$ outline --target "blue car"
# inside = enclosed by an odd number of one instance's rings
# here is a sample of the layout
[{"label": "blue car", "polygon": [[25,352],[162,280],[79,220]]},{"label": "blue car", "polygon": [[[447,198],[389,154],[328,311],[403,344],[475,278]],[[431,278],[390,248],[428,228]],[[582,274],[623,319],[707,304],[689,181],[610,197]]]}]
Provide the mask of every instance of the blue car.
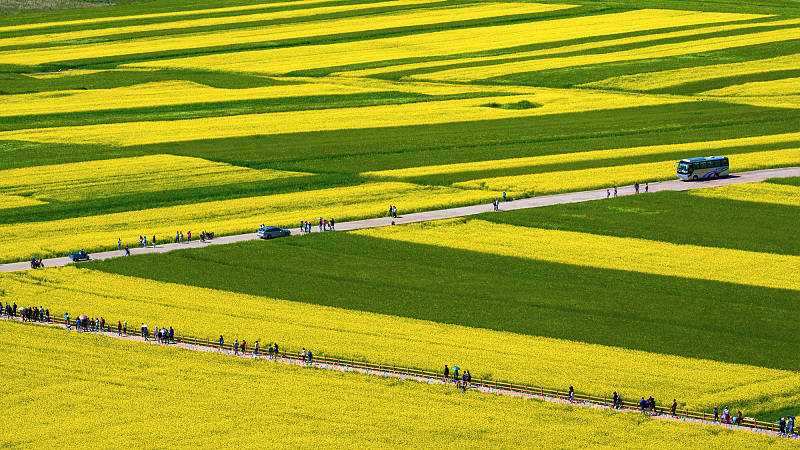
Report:
[{"label": "blue car", "polygon": [[89,254],[83,250],[77,251],[79,252],[69,254],[69,258],[74,262],[85,261],[89,260],[90,258]]}]

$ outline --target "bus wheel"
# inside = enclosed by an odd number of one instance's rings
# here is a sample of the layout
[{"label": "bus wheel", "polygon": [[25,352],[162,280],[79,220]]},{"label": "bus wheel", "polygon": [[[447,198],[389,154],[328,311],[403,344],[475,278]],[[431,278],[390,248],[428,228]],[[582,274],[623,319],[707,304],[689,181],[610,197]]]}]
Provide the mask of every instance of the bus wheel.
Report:
[{"label": "bus wheel", "polygon": [[695,174],[692,178],[693,181],[697,181],[698,180],[698,176],[696,175]]},{"label": "bus wheel", "polygon": [[719,178],[719,174],[718,173],[714,173],[712,177],[715,179],[718,179]]}]

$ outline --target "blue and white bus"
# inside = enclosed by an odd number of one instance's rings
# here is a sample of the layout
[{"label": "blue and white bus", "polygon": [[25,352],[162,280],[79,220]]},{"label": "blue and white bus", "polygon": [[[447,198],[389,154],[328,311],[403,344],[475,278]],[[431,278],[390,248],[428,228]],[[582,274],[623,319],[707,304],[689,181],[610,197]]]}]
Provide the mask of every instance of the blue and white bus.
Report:
[{"label": "blue and white bus", "polygon": [[678,162],[677,167],[677,178],[684,180],[714,179],[729,175],[729,161],[727,157],[721,156],[715,156],[711,157],[700,157],[684,159]]}]

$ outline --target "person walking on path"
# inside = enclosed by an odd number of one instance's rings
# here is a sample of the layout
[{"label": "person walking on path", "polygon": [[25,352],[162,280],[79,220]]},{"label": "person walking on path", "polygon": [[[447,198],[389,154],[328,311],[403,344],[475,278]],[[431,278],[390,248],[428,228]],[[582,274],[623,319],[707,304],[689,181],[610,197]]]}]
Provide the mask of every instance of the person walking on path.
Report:
[{"label": "person walking on path", "polygon": [[719,419],[718,406],[714,406],[713,410],[714,418],[714,422],[717,423]]},{"label": "person walking on path", "polygon": [[141,325],[141,333],[145,341],[148,342],[148,332],[147,327],[143,322]]},{"label": "person walking on path", "polygon": [[607,195],[606,196],[607,199],[610,198],[610,189],[607,189],[606,192]]},{"label": "person walking on path", "polygon": [[122,334],[122,326],[121,321],[118,321],[118,336],[121,336]]},{"label": "person walking on path", "polygon": [[569,389],[568,395],[568,399],[570,402],[574,402],[574,391],[573,386],[570,386]]},{"label": "person walking on path", "polygon": [[258,357],[259,347],[259,342],[257,339],[254,344],[254,356]]},{"label": "person walking on path", "polygon": [[671,407],[671,414],[674,418],[676,415],[677,402],[675,398]]},{"label": "person walking on path", "polygon": [[502,196],[503,203],[504,202],[508,201],[507,200],[506,191],[503,191]]},{"label": "person walking on path", "polygon": [[191,231],[189,231],[191,230],[187,231],[187,242],[191,242]]},{"label": "person walking on path", "polygon": [[242,343],[241,344],[241,350],[243,355],[246,355],[246,340],[243,339]]},{"label": "person walking on path", "polygon": [[219,342],[218,350],[220,353],[222,349],[224,344],[224,340],[222,335],[220,335]]},{"label": "person walking on path", "polygon": [[636,194],[640,193],[639,192],[639,186],[638,182],[635,182],[634,185],[634,189]]},{"label": "person walking on path", "polygon": [[172,326],[170,326],[169,333],[169,338],[170,342],[174,344],[175,343],[174,338],[174,330]]},{"label": "person walking on path", "polygon": [[154,233],[152,236],[152,248],[155,248],[156,246],[156,237]]},{"label": "person walking on path", "polygon": [[118,250],[121,250],[121,238],[118,238]]},{"label": "person walking on path", "polygon": [[335,222],[334,218],[331,218],[330,221],[330,229],[333,231],[335,231]]},{"label": "person walking on path", "polygon": [[646,183],[644,191],[646,193],[650,192],[649,191],[649,183]]},{"label": "person walking on path", "polygon": [[443,374],[445,383],[447,383],[449,375],[449,367],[446,365],[445,364]]},{"label": "person walking on path", "polygon": [[779,433],[781,434],[785,434],[786,430],[786,421],[784,417],[781,417],[778,423],[779,423]]},{"label": "person walking on path", "polygon": [[617,188],[615,185],[613,188],[613,197],[615,197],[616,198],[618,193]]},{"label": "person walking on path", "polygon": [[235,355],[238,356],[239,344],[238,340],[239,339],[235,340],[234,347],[233,345]]},{"label": "person walking on path", "polygon": [[70,330],[71,328],[70,320],[69,315],[66,311],[65,313],[65,322],[67,330]]}]

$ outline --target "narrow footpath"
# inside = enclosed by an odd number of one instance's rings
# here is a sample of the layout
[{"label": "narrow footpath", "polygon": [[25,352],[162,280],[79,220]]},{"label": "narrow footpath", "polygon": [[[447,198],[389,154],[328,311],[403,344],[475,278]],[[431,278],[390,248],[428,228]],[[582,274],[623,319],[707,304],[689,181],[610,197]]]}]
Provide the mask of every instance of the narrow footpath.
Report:
[{"label": "narrow footpath", "polygon": [[[110,331],[96,331],[91,333],[113,338],[139,342],[143,344],[160,345],[188,350],[223,354],[227,356],[262,360],[266,363],[282,364],[305,367],[311,369],[325,370],[341,372],[354,372],[371,376],[377,376],[433,385],[437,385],[454,390],[459,389],[452,380],[447,380],[441,375],[428,372],[411,373],[403,368],[388,366],[382,369],[373,364],[363,364],[323,358],[317,358],[312,362],[305,361],[297,355],[284,353],[280,356],[274,356],[236,353],[228,349],[220,349],[213,346],[188,343],[176,335],[176,343],[165,344],[157,343],[153,338],[146,340],[139,336],[128,334],[120,334]],[[576,393],[574,400],[569,400],[563,393],[543,392],[537,395],[536,390],[508,388],[477,379],[466,391],[465,396],[473,392],[544,401],[552,404],[601,410],[613,410],[618,413],[645,414],[630,403],[615,409],[607,399],[591,398]],[[782,434],[773,429],[752,427],[746,424],[739,426],[686,415],[679,409],[675,415],[665,411],[654,414],[646,414],[653,420],[661,420],[677,422],[685,422],[765,435],[797,441],[800,441],[800,434]],[[51,326],[66,330],[66,325],[59,323],[29,322],[33,326]],[[4,320],[20,320],[15,318],[11,319],[4,317]],[[758,422],[762,427],[769,424]]]},{"label": "narrow footpath", "polygon": [[[402,224],[470,216],[492,211],[492,204],[476,205],[406,214],[396,218],[384,217],[336,223],[336,231],[346,231],[387,226],[393,224]],[[670,191],[681,191],[763,181],[770,178],[800,177],[800,167],[761,170],[736,173],[728,177],[715,180],[692,182],[673,180],[649,183],[649,192]],[[504,202],[500,206],[501,211],[534,208],[559,204],[576,203],[606,198],[606,188],[601,189],[542,196]],[[221,245],[258,239],[255,233],[258,224],[254,225],[254,233],[216,237],[211,241],[202,242],[198,240],[180,243],[168,243],[142,248],[130,248],[131,254],[163,253],[175,250],[213,245]],[[30,261],[0,264],[0,272],[22,271],[30,269]],[[64,266],[72,262],[67,256],[42,260],[46,268]],[[91,254],[91,259],[100,260],[124,256],[124,251],[114,250]],[[633,185],[618,187],[618,196],[634,195]],[[299,228],[292,228],[292,235],[299,235]]]}]

